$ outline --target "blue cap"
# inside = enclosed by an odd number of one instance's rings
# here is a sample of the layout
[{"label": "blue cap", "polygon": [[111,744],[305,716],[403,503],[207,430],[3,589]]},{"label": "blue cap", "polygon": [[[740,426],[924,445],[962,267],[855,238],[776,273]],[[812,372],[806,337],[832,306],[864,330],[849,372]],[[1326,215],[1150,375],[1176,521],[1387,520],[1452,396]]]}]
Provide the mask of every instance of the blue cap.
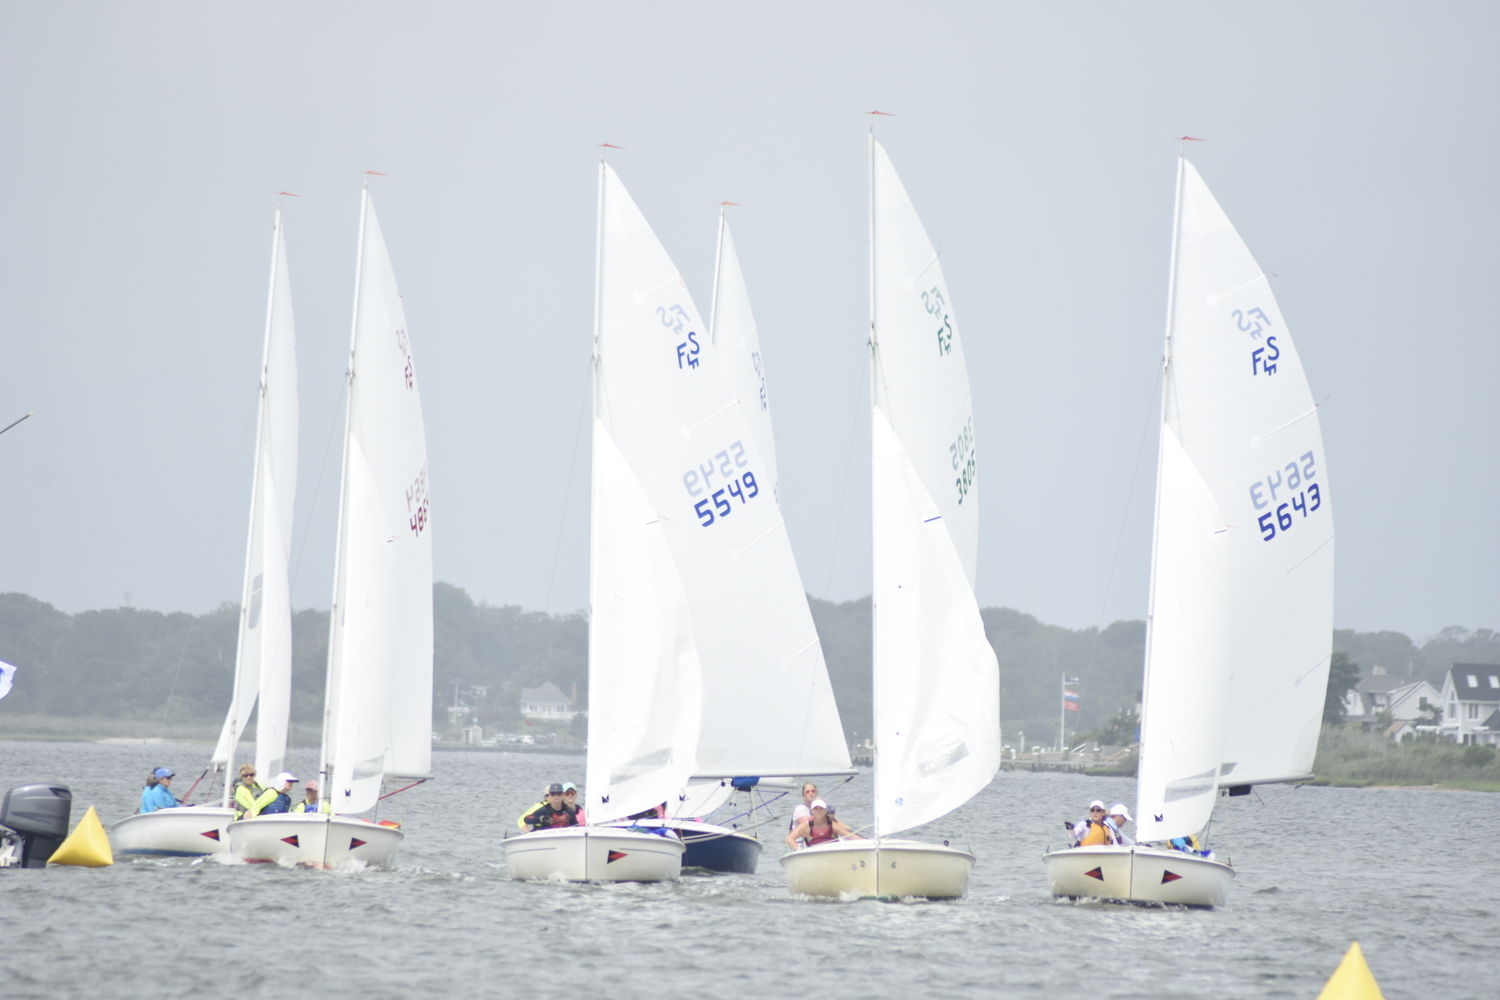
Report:
[{"label": "blue cap", "polygon": [[174,773],[171,769],[164,767],[155,769],[154,776],[159,779],[174,777]]}]

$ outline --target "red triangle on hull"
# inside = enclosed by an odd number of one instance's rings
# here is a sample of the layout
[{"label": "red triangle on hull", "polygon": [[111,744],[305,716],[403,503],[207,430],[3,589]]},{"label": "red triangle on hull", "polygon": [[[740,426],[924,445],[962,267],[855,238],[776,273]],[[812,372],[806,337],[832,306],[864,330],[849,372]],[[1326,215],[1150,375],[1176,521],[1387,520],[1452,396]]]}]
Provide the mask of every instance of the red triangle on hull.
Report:
[{"label": "red triangle on hull", "polygon": [[1164,884],[1181,879],[1183,876],[1164,870],[1161,882],[1161,884]]},{"label": "red triangle on hull", "polygon": [[349,850],[353,850],[358,847],[363,846],[368,842],[355,838],[351,838]]},{"label": "red triangle on hull", "polygon": [[1100,880],[1104,880],[1104,876],[1100,867],[1096,867],[1095,869],[1090,870],[1085,873],[1086,876]]},{"label": "red triangle on hull", "polygon": [[300,847],[299,836],[297,835],[292,835],[292,836],[281,838],[282,841],[294,847]]},{"label": "red triangle on hull", "polygon": [[628,856],[628,852],[624,852],[612,850],[607,852],[607,863],[612,863]]}]

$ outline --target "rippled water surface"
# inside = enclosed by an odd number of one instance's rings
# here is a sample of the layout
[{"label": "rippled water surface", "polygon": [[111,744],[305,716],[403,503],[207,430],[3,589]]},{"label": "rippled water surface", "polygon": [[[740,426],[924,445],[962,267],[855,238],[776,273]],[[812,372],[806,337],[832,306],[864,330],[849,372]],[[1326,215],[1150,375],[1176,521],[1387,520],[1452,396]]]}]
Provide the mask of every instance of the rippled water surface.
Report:
[{"label": "rippled water surface", "polygon": [[[822,1000],[977,996],[1115,998],[1314,997],[1352,939],[1359,939],[1387,998],[1500,997],[1500,795],[1428,790],[1311,788],[1262,791],[1270,804],[1221,800],[1215,844],[1238,868],[1228,905],[1215,911],[1168,911],[1053,902],[1040,856],[1091,797],[1132,800],[1133,781],[1050,774],[1002,774],[963,811],[917,833],[921,839],[971,841],[979,858],[967,901],[946,903],[837,902],[790,899],[771,835],[755,876],[699,876],[660,886],[516,884],[507,875],[500,839],[547,781],[582,779],[583,757],[439,751],[435,780],[386,803],[407,834],[393,871],[322,872],[188,859],[125,860],[107,869],[0,870],[0,997],[547,997],[814,996]],[[133,811],[148,767],[164,764],[178,770],[180,794],[202,768],[207,748],[0,742],[0,790],[31,780],[60,780],[74,790],[74,821],[93,803],[107,826]],[[846,822],[868,822],[870,785],[864,774],[832,796]],[[316,765],[313,752],[299,752],[291,763],[306,778]]]}]

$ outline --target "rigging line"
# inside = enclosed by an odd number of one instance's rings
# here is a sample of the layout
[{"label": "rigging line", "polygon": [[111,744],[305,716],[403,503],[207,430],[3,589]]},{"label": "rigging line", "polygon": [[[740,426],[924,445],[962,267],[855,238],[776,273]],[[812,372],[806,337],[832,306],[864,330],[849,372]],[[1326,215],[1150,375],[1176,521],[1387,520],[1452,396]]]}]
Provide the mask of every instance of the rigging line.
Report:
[{"label": "rigging line", "polygon": [[854,412],[851,422],[851,430],[844,474],[830,555],[830,565],[824,594],[831,594],[831,583],[836,561],[836,555],[844,505],[847,492],[847,486],[858,424],[859,407],[864,395],[863,385],[865,378],[865,366],[869,361],[870,352],[867,343],[862,353],[862,361],[859,371],[859,381],[857,388]]},{"label": "rigging line", "polygon": [[377,802],[384,800],[423,783],[429,779],[418,779],[402,787],[381,795],[378,797]]},{"label": "rigging line", "polygon": [[1153,368],[1153,387],[1148,402],[1145,420],[1125,506],[1103,598],[1101,604],[1101,610],[1085,668],[1091,670],[1103,627],[1103,620],[1107,613],[1108,601],[1126,529],[1135,486],[1138,479],[1144,447],[1148,437],[1153,412],[1160,383],[1160,369]]},{"label": "rigging line", "polygon": [[328,458],[342,407],[343,399],[348,387],[347,372],[341,381],[341,390],[338,401],[334,409],[334,418],[332,423],[313,496],[311,508],[308,513],[308,524],[304,531],[304,536],[293,573],[289,592],[295,588],[311,531],[311,523],[315,512],[326,470]]},{"label": "rigging line", "polygon": [[190,616],[189,624],[186,631],[183,645],[172,684],[164,706],[162,719],[159,726],[158,739],[162,738],[164,731],[165,724],[171,701],[180,677],[180,673],[186,651],[192,632],[197,620],[197,616]]},{"label": "rigging line", "polygon": [[[544,613],[550,614],[550,599],[552,595],[556,570],[560,556],[560,549],[566,522],[566,516],[571,497],[571,486],[576,468],[576,460],[580,440],[585,406],[581,404],[575,434],[574,447],[570,464],[564,502],[560,516],[559,529],[554,550],[554,558],[550,574],[546,599],[544,603]],[[587,403],[588,392],[592,377],[592,364],[584,381],[584,404]]]}]

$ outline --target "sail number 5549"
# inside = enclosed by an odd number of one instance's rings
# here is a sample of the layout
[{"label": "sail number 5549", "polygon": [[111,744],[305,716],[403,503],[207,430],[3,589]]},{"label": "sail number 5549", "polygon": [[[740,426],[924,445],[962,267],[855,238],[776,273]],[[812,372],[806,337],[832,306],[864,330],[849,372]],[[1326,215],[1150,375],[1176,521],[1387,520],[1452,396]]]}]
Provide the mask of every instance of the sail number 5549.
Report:
[{"label": "sail number 5549", "polygon": [[[730,515],[735,507],[730,501],[736,499],[743,505],[759,495],[760,489],[753,472],[746,468],[748,461],[742,441],[737,440],[711,457],[707,463],[697,463],[683,474],[683,484],[691,497],[705,496],[694,504],[694,510],[705,528]],[[716,490],[712,489],[715,475],[723,485]]]}]

